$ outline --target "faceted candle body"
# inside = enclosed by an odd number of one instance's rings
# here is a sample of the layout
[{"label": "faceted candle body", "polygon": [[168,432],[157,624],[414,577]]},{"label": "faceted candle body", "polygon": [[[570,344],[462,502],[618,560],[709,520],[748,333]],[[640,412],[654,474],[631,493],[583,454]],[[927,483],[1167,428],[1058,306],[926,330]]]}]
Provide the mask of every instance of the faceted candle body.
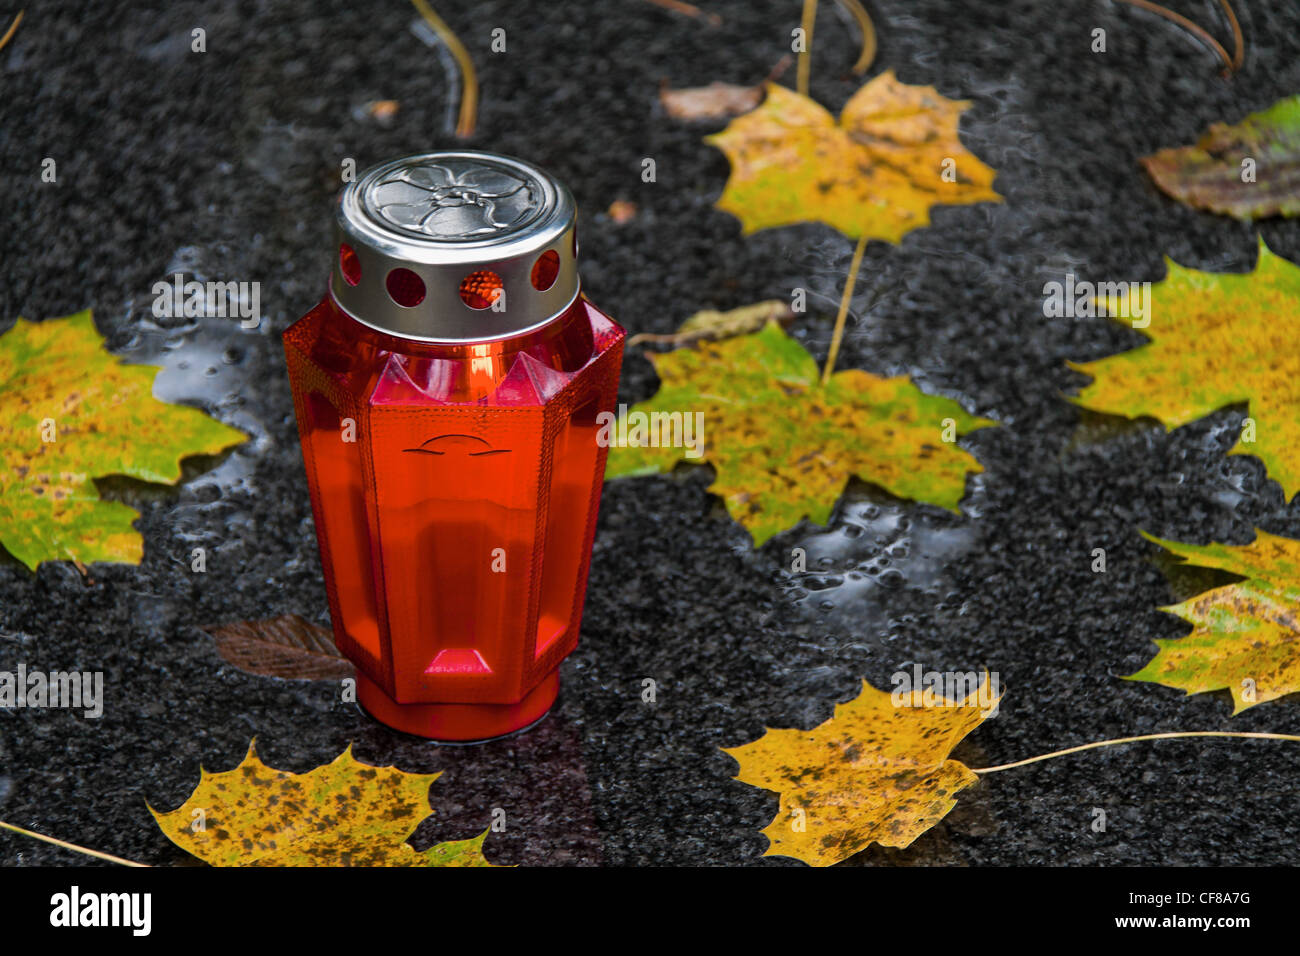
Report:
[{"label": "faceted candle body", "polygon": [[577,643],[607,449],[597,441],[598,414],[613,410],[625,332],[580,295],[566,311],[538,330],[496,342],[431,344],[376,331],[350,318],[328,297],[285,332],[285,347],[337,647],[356,664],[359,701],[377,719],[406,732],[443,740],[485,739],[527,726],[548,711],[558,691],[558,665]]}]

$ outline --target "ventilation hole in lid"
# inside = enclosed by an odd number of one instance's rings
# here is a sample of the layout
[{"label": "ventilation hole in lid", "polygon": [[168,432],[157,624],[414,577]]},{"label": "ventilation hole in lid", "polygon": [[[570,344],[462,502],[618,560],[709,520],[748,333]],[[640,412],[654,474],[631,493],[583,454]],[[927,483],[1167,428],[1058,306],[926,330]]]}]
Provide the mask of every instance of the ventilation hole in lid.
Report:
[{"label": "ventilation hole in lid", "polygon": [[558,275],[559,267],[559,257],[557,252],[553,250],[548,250],[538,257],[531,271],[531,282],[534,288],[540,291],[545,291],[551,288],[554,284]]},{"label": "ventilation hole in lid", "polygon": [[426,293],[426,287],[424,281],[414,272],[408,269],[400,267],[391,270],[388,274],[386,280],[386,288],[393,301],[403,307],[413,307],[418,305],[424,300]]},{"label": "ventilation hole in lid", "polygon": [[361,265],[358,257],[351,246],[345,243],[340,245],[339,254],[341,274],[349,286],[356,286],[361,278]]},{"label": "ventilation hole in lid", "polygon": [[503,292],[503,283],[501,277],[493,271],[481,270],[467,275],[459,285],[459,295],[466,305],[475,310],[481,310],[489,308]]}]

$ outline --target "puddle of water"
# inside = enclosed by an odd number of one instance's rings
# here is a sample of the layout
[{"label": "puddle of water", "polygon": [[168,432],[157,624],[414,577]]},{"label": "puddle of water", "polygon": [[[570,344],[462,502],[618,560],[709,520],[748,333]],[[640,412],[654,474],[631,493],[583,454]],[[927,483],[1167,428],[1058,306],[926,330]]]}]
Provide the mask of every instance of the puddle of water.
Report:
[{"label": "puddle of water", "polygon": [[853,633],[862,633],[864,620],[879,621],[883,613],[884,592],[910,589],[937,593],[948,564],[972,548],[976,533],[968,520],[922,510],[914,503],[897,500],[874,488],[855,485],[847,491],[828,529],[816,531],[790,544],[805,549],[806,572],[782,571],[781,589],[794,604],[847,625]]},{"label": "puddle of water", "polygon": [[[272,361],[273,349],[265,315],[259,328],[244,329],[238,317],[154,317],[150,299],[127,301],[126,316],[111,335],[111,350],[126,362],[160,367],[153,386],[154,397],[161,401],[197,407],[213,417],[246,433],[250,438],[208,469],[180,483],[171,522],[175,539],[188,544],[216,546],[250,517],[240,518],[239,502],[258,494],[253,472],[258,458],[272,443],[264,424],[273,412],[266,382],[281,372]],[[178,273],[199,282],[221,278],[210,265],[215,255],[202,247],[188,246],[178,249],[167,266],[163,279]],[[186,467],[186,476],[193,474],[193,466]]]}]

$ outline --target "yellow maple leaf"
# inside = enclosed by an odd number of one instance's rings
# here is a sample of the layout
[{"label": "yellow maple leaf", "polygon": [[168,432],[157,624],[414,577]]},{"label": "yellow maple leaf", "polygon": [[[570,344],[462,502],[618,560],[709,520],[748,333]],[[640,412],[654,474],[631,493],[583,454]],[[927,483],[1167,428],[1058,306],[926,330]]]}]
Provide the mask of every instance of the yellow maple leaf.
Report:
[{"label": "yellow maple leaf", "polygon": [[1300,541],[1256,531],[1256,541],[1241,547],[1217,544],[1198,546],[1144,536],[1192,565],[1226,571],[1246,580],[1218,587],[1182,603],[1161,609],[1194,625],[1194,631],[1182,638],[1155,641],[1160,652],[1141,670],[1128,679],[1155,682],[1193,694],[1226,689],[1232,694],[1235,714],[1253,706],[1300,690]]},{"label": "yellow maple leaf", "polygon": [[151,394],[157,367],[124,364],[105,349],[88,310],[65,318],[32,323],[21,318],[0,339],[0,544],[31,569],[47,560],[140,562],[143,541],[131,525],[139,513],[125,504],[100,499],[92,478],[117,474],[152,482],[173,483],[181,477],[180,460],[187,455],[214,454],[247,439],[243,432],[210,418],[199,409],[159,402]]},{"label": "yellow maple leaf", "polygon": [[859,89],[844,106],[839,123],[816,101],[771,83],[762,106],[732,121],[722,132],[705,139],[727,154],[733,169],[717,207],[740,218],[745,235],[766,228],[811,221],[820,221],[853,238],[873,238],[897,243],[908,231],[930,224],[930,208],[937,204],[965,204],[1002,199],[991,187],[996,172],[968,151],[959,139],[958,120],[970,102],[948,100],[931,87],[902,84],[888,70]]},{"label": "yellow maple leaf", "polygon": [[410,774],[391,767],[374,767],[354,760],[350,746],[331,763],[301,774],[269,768],[257,757],[254,741],[243,761],[231,771],[212,773],[202,770],[200,783],[182,806],[169,813],[152,812],[161,829],[178,846],[214,866],[489,866],[481,852],[488,830],[469,840],[445,842],[419,853],[406,840],[431,812],[428,802],[429,785],[441,774]]},{"label": "yellow maple leaf", "polygon": [[[1094,379],[1072,402],[1094,410],[1129,417],[1152,416],[1169,428],[1184,425],[1231,404],[1248,403],[1254,428],[1245,430],[1230,453],[1260,457],[1270,476],[1280,483],[1288,501],[1300,488],[1300,366],[1300,352],[1296,351],[1293,323],[1300,311],[1300,267],[1271,252],[1261,241],[1255,270],[1245,273],[1208,273],[1185,268],[1167,259],[1167,278],[1152,286],[1144,332],[1152,341],[1127,352],[1087,363],[1068,363]],[[1113,295],[1100,303],[1111,316],[1122,314]]]},{"label": "yellow maple leaf", "polygon": [[955,746],[997,708],[997,699],[980,702],[978,690],[972,690],[962,701],[919,706],[896,702],[894,693],[877,690],[864,681],[862,693],[854,700],[837,705],[832,718],[812,730],[770,729],[759,740],[739,747],[722,749],[741,763],[736,780],[781,794],[779,814],[763,831],[771,841],[765,855],[791,856],[816,866],[834,865],[874,843],[904,849],[956,806],[956,794],[979,779],[973,771],[948,756]]}]

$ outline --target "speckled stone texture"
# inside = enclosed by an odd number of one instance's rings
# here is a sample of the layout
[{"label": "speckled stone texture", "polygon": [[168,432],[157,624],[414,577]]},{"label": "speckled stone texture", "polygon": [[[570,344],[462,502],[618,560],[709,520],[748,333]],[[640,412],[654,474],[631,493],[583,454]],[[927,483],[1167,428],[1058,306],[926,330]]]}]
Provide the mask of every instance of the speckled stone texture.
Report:
[{"label": "speckled stone texture", "polygon": [[[1245,410],[1231,407],[1183,429],[1083,414],[1064,399],[1084,381],[1065,366],[1139,344],[1141,335],[1097,319],[1044,319],[1041,286],[1070,272],[1095,280],[1159,280],[1165,256],[1201,270],[1248,270],[1260,233],[1278,254],[1300,261],[1300,223],[1251,226],[1180,207],[1150,185],[1136,159],[1300,90],[1300,9],[1264,0],[1237,2],[1248,44],[1244,70],[1225,81],[1212,54],[1174,26],[1131,7],[1098,0],[870,0],[881,46],[874,68],[973,102],[961,125],[966,146],[996,169],[1004,203],[942,209],[898,246],[868,245],[840,366],[903,374],[1002,424],[965,441],[985,470],[970,481],[960,518],[854,485],[826,530],[801,525],[756,551],[707,489],[707,468],[609,484],[604,495],[580,647],[565,665],[560,706],[533,732],[480,747],[447,749],[392,735],[337,699],[337,684],[256,678],[224,665],[200,626],[295,612],[324,623],[328,614],[278,333],[322,296],[328,267],[331,202],[344,156],[364,166],[399,154],[455,145],[448,65],[412,31],[406,2],[36,3],[0,59],[1,325],[92,308],[110,347],[128,359],[165,364],[156,393],[200,405],[255,437],[219,460],[191,461],[178,489],[107,479],[101,492],[139,508],[146,556],[138,567],[0,566],[0,667],[104,670],[108,696],[102,720],[58,711],[0,711],[0,819],[146,863],[186,863],[146,810],[179,806],[205,768],[233,767],[254,738],[269,765],[307,771],[353,743],[360,760],[443,772],[415,844],[481,833],[496,806],[507,810],[507,830],[488,839],[488,858],[503,864],[744,864],[760,862],[777,796],[732,781],[735,763],[718,749],[755,739],[766,726],[815,726],[866,679],[883,688],[898,668],[996,669],[1007,693],[1000,711],[955,752],[979,767],[1102,738],[1181,729],[1296,731],[1300,696],[1261,705],[1232,719],[1227,694],[1199,695],[1123,680],[1187,626],[1157,610],[1200,581],[1167,578],[1138,529],[1181,540],[1247,543],[1254,527],[1300,536],[1300,518],[1253,457],[1227,455]],[[725,21],[718,28],[636,1],[534,3],[437,2],[474,54],[483,82],[479,129],[471,144],[531,158],[570,183],[579,203],[586,292],[633,331],[668,332],[696,308],[728,308],[807,287],[814,309],[791,330],[822,360],[852,243],[819,225],[741,235],[736,220],[713,209],[729,166],[701,137],[714,128],[670,121],[657,105],[658,86],[761,81],[788,50],[799,2],[700,0]],[[908,851],[868,849],[851,864],[1296,864],[1297,750],[1286,743],[1175,741],[1096,751],[987,777]],[[151,285],[172,274],[260,282],[264,324],[253,332],[219,318],[166,329],[150,315]],[[814,39],[813,95],[836,112],[854,90],[855,31],[828,1]],[[0,862],[25,865],[81,862],[55,847],[0,833]],[[651,365],[633,348],[625,361],[621,399],[639,401],[657,388]],[[889,544],[903,573],[849,584],[840,573]],[[793,546],[807,547],[825,576],[795,580],[785,572]],[[1229,36],[1208,1],[1174,4]],[[615,199],[636,202],[637,218],[618,226],[604,212]],[[400,102],[389,127],[365,113],[370,100]],[[189,571],[189,551],[208,548],[207,574]],[[207,54],[188,52],[193,27],[207,29]],[[58,161],[58,184],[39,182],[45,156]],[[488,52],[493,27],[507,30],[507,53]],[[1107,54],[1090,52],[1093,27],[1107,30]],[[641,182],[642,158],[656,159],[658,182]],[[1107,573],[1090,570],[1095,547],[1107,549]],[[657,681],[657,703],[640,700],[645,677]],[[1091,831],[1096,806],[1108,811],[1106,832]]]}]

